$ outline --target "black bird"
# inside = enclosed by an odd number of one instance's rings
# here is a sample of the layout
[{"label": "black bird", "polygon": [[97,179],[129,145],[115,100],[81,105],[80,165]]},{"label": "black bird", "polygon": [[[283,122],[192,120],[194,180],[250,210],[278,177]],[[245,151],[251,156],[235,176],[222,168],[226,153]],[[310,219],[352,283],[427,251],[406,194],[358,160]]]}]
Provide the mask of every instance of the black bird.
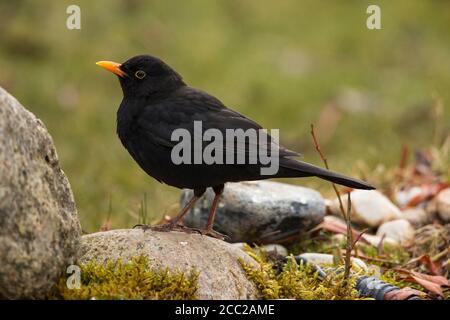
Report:
[{"label": "black bird", "polygon": [[[194,121],[202,121],[202,130],[216,128],[226,137],[226,129],[261,130],[261,126],[250,119],[226,107],[221,101],[205,92],[186,85],[181,76],[174,70],[160,59],[147,55],[138,55],[121,64],[109,61],[101,61],[96,64],[118,75],[123,92],[123,99],[117,112],[117,133],[122,143],[134,159],[145,172],[159,181],[178,188],[194,189],[194,196],[171,223],[165,226],[166,231],[178,226],[182,218],[209,187],[213,188],[215,195],[206,227],[201,233],[222,239],[222,235],[212,229],[218,202],[226,182],[258,180],[279,177],[304,177],[315,176],[342,185],[358,189],[375,189],[371,185],[363,181],[352,178],[303,162],[291,158],[299,155],[279,145],[268,135],[265,144],[271,156],[270,147],[275,147],[278,152],[279,171],[273,175],[261,175],[262,164],[204,164],[175,164],[171,157],[172,150],[177,143],[171,139],[173,131],[180,128],[185,129],[194,136]],[[225,145],[222,152],[235,154],[242,152],[248,156],[252,142],[246,140],[244,145],[232,147]]]}]

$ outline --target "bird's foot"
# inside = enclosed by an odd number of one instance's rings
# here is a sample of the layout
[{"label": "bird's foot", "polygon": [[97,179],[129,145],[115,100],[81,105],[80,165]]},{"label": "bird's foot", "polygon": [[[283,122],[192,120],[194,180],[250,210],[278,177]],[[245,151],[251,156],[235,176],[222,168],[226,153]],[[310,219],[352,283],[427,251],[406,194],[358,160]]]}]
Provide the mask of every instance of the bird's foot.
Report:
[{"label": "bird's foot", "polygon": [[207,228],[203,230],[201,230],[201,234],[207,236],[208,236],[221,240],[225,241],[230,239],[229,236],[222,234],[216,231],[211,228]]},{"label": "bird's foot", "polygon": [[138,229],[138,228],[143,230],[144,231],[145,231],[152,228],[152,226],[151,225],[143,224],[137,224],[133,226],[132,229]]},{"label": "bird's foot", "polygon": [[179,231],[189,233],[202,233],[200,229],[190,228],[178,223],[174,222],[169,223],[157,225],[151,225],[139,224],[134,226],[133,229],[136,228],[141,228],[144,232],[149,229],[155,231],[166,232],[175,231]]}]

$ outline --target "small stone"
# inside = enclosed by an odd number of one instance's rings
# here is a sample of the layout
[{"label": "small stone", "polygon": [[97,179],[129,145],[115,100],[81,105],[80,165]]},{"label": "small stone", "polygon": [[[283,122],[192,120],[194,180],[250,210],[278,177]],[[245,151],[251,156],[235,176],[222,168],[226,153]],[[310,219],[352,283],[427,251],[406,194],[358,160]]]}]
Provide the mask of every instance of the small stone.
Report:
[{"label": "small stone", "polygon": [[276,253],[283,256],[287,256],[288,255],[288,251],[284,246],[277,244],[269,244],[261,247],[261,249],[269,253]]},{"label": "small stone", "polygon": [[260,266],[252,258],[240,249],[228,243],[210,237],[192,233],[176,232],[160,232],[151,230],[131,229],[125,230],[115,230],[100,232],[82,236],[81,243],[79,263],[86,263],[93,260],[103,263],[107,261],[115,261],[119,260],[126,262],[137,256],[143,255],[149,258],[151,266],[158,269],[168,269],[173,272],[183,272],[187,274],[194,269],[199,272],[198,285],[198,297],[203,300],[210,299],[232,300],[239,299],[256,299],[258,295],[257,287],[247,278],[239,260],[254,267]]},{"label": "small stone", "polygon": [[422,193],[422,188],[418,186],[415,186],[408,189],[400,190],[398,190],[395,194],[395,202],[402,208],[406,207],[411,200]]},{"label": "small stone", "polygon": [[[364,239],[371,245],[375,247],[377,247],[379,246],[381,241],[383,241],[383,244],[387,244],[396,245],[398,244],[398,241],[386,236],[384,237],[376,235],[366,234],[364,234]],[[357,244],[362,244],[362,242],[360,242]]]},{"label": "small stone", "polygon": [[339,233],[331,236],[331,242],[336,245],[339,245],[345,242],[346,240],[346,235]]},{"label": "small stone", "polygon": [[[292,242],[302,233],[314,227],[322,221],[325,214],[325,201],[317,191],[307,188],[269,181],[257,181],[254,182],[227,183],[223,194],[219,203],[214,225],[216,230],[230,237],[230,242],[260,243],[258,242],[274,243],[287,238]],[[205,228],[214,194],[211,190],[208,190],[187,215],[184,222],[187,226],[197,228]],[[185,205],[192,196],[192,191],[184,190],[181,199],[181,206]]]},{"label": "small stone", "polygon": [[380,226],[378,230],[376,235],[382,237],[383,235],[396,241],[400,243],[410,240],[414,237],[414,229],[411,225],[410,222],[404,219],[399,219],[387,222],[386,222]]},{"label": "small stone", "polygon": [[381,267],[377,265],[369,265],[368,268],[367,273],[371,275],[370,276],[374,277],[379,278],[382,276]]},{"label": "small stone", "polygon": [[403,219],[404,219],[410,222],[413,227],[417,228],[432,223],[432,216],[428,213],[427,213],[425,209],[420,207],[413,207],[415,208],[410,208],[403,211],[402,214]]},{"label": "small stone", "polygon": [[[317,253],[304,253],[298,256],[305,259],[309,262],[313,264],[324,265],[330,265],[334,263],[334,259],[333,255],[329,254]],[[355,271],[366,271],[369,269],[368,268],[365,262],[358,258],[351,257],[352,265],[352,267],[356,269]]]},{"label": "small stone", "polygon": [[[385,196],[376,190],[355,190],[351,192],[352,215],[351,221],[359,225],[371,227],[378,227],[384,222],[402,218],[401,217],[401,211]],[[335,199],[330,208],[331,212],[336,215],[341,215],[341,212],[339,208],[339,203],[338,199]],[[347,195],[342,195],[341,197],[345,210],[347,207]]]},{"label": "small stone", "polygon": [[450,221],[450,188],[447,188],[443,190],[436,196],[436,208],[439,216],[445,223],[449,223]]}]

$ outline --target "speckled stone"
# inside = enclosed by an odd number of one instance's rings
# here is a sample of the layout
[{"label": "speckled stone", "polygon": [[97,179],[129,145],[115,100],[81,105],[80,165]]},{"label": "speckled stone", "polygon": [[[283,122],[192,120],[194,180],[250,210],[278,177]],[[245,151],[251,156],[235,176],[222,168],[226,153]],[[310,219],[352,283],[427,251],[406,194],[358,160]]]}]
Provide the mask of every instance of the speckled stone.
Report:
[{"label": "speckled stone", "polygon": [[100,263],[119,260],[128,261],[134,256],[143,255],[147,256],[151,262],[153,268],[168,268],[173,272],[179,271],[187,273],[194,269],[200,272],[198,282],[199,287],[198,294],[200,299],[256,299],[258,294],[255,285],[248,280],[240,264],[239,259],[257,268],[257,264],[253,259],[240,249],[228,243],[206,236],[181,232],[162,232],[138,229],[124,229],[90,234],[82,236],[79,263],[85,263],[94,259]]},{"label": "speckled stone", "polygon": [[73,195],[68,180],[60,167],[52,139],[41,121],[23,107],[15,99],[0,87],[0,259],[0,298],[14,299],[23,298],[43,298],[54,284],[67,265],[73,262],[76,254],[81,232]]},{"label": "speckled stone", "polygon": [[[231,242],[244,242],[251,243],[255,242],[276,243],[277,239],[282,238],[286,235],[298,235],[314,227],[322,221],[325,214],[325,201],[317,191],[303,187],[269,181],[257,181],[253,182],[227,183],[218,207],[214,227],[218,231],[229,236]],[[204,196],[200,199],[192,210],[186,215],[185,224],[192,227],[205,228],[214,193],[209,189]],[[192,191],[184,190],[181,197],[181,206],[185,205],[192,195]]]}]

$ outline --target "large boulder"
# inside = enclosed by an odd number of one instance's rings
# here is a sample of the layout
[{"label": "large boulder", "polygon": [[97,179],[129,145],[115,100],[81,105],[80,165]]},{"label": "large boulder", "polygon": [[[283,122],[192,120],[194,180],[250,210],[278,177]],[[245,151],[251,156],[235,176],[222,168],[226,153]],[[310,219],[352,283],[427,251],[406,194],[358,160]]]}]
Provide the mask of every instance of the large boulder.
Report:
[{"label": "large boulder", "polygon": [[[230,242],[265,243],[293,240],[302,233],[314,227],[322,221],[325,214],[325,202],[319,192],[307,188],[269,181],[258,181],[252,182],[228,183],[220,200],[215,218],[214,229],[230,237]],[[196,228],[205,228],[214,194],[209,188],[205,194],[187,214],[184,222],[188,226]],[[185,205],[192,196],[192,191],[184,189],[181,199],[181,206]]]},{"label": "large boulder", "polygon": [[43,123],[23,107],[15,99],[0,87],[0,287],[0,298],[14,299],[19,298],[43,298],[64,270],[66,266],[74,261],[80,237],[81,231],[73,196],[68,180],[59,166],[57,155],[52,140]]},{"label": "large boulder", "polygon": [[137,256],[143,255],[149,258],[152,268],[167,268],[174,272],[180,271],[187,273],[194,269],[199,272],[198,287],[198,295],[200,299],[256,299],[258,294],[256,287],[247,279],[240,263],[239,258],[245,263],[257,267],[256,262],[243,251],[225,242],[206,236],[181,232],[162,232],[138,229],[124,229],[83,235],[81,244],[79,263],[86,263],[93,260],[99,263],[103,263],[120,260],[126,262]]}]

